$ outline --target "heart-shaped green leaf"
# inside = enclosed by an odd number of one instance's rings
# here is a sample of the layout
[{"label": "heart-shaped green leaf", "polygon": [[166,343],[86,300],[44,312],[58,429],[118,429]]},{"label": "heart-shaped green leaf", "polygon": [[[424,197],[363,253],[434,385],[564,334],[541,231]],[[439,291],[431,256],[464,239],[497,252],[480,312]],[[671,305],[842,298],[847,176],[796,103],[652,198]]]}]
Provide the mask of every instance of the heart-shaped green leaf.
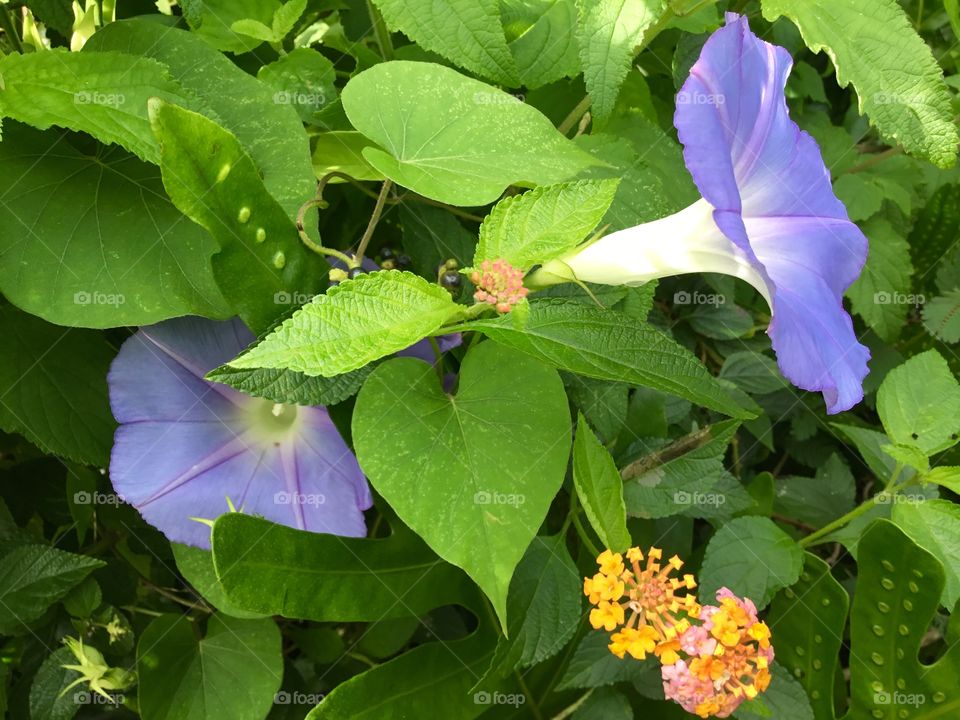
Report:
[{"label": "heart-shaped green leaf", "polygon": [[564,476],[571,442],[570,416],[562,383],[556,371],[520,353],[492,343],[482,343],[469,351],[462,364],[457,395],[445,394],[431,365],[407,357],[387,361],[373,372],[358,396],[353,418],[353,437],[359,462],[371,482],[402,519],[444,559],[464,569],[491,599],[502,624],[506,628],[506,597],[512,573],[541,524]]},{"label": "heart-shaped green leaf", "polygon": [[509,184],[542,185],[566,182],[586,168],[602,164],[557,131],[549,119],[533,107],[496,88],[436,64],[396,61],[377,65],[353,77],[341,93],[344,110],[355,128],[385,149],[366,147],[362,154],[377,170],[401,185],[433,199],[455,205],[482,205],[495,201]]}]

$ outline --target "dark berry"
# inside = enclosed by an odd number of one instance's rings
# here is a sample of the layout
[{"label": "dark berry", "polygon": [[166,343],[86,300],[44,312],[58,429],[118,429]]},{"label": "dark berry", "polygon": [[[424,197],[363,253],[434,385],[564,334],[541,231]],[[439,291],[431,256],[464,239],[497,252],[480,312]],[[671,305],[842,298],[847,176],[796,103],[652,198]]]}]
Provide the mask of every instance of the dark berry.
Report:
[{"label": "dark berry", "polygon": [[453,271],[447,271],[442,274],[440,281],[441,286],[451,292],[455,292],[462,288],[463,283],[463,279],[459,272]]},{"label": "dark berry", "polygon": [[411,266],[412,262],[410,256],[405,254],[401,254],[397,259],[397,266],[401,269],[407,269]]}]

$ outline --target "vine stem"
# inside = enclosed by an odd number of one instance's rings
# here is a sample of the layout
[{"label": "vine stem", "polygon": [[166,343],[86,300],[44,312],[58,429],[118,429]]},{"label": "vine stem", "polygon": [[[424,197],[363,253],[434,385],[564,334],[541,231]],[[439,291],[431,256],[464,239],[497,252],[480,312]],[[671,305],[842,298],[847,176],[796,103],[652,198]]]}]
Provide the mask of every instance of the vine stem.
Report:
[{"label": "vine stem", "polygon": [[383,58],[386,61],[392,60],[394,56],[394,50],[390,34],[382,15],[379,10],[371,0],[367,0],[366,4],[371,21],[373,25],[375,36]]},{"label": "vine stem", "polygon": [[9,9],[7,5],[3,4],[0,8],[0,25],[5,32],[14,48],[19,53],[23,53],[23,47],[18,33]]},{"label": "vine stem", "polygon": [[391,180],[387,178],[382,186],[372,215],[365,231],[361,238],[355,258],[355,266],[361,266],[365,253],[373,234],[382,214],[387,198],[387,196],[393,184]]},{"label": "vine stem", "polygon": [[572,715],[587,701],[594,691],[594,689],[591,689],[569,706],[554,716],[551,720],[564,720]]},{"label": "vine stem", "polygon": [[822,539],[851,521],[864,514],[877,505],[891,502],[898,491],[917,481],[916,477],[907,479],[899,484],[895,482],[899,476],[902,466],[898,465],[887,488],[844,515],[804,538],[798,541],[799,547],[805,548],[818,543]]}]

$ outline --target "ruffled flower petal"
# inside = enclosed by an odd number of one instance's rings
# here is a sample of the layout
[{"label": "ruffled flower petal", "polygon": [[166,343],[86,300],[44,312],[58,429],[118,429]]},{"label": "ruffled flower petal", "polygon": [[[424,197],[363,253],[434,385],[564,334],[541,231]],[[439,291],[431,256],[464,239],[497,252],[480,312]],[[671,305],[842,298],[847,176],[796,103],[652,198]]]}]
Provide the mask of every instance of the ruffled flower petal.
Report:
[{"label": "ruffled flower petal", "polygon": [[369,489],[355,458],[338,433],[324,408],[283,406],[241,394],[231,388],[202,379],[206,372],[236,356],[254,338],[238,320],[220,323],[194,318],[178,318],[141,330],[124,343],[108,374],[111,404],[120,426],[116,433],[110,468],[111,479],[119,496],[137,508],[146,519],[174,541],[209,548],[209,528],[202,520],[213,520],[233,507],[299,529],[349,536],[365,535],[363,511],[373,503]]},{"label": "ruffled flower petal", "polygon": [[868,371],[869,352],[856,338],[851,320],[843,307],[843,293],[858,276],[866,260],[867,241],[832,191],[829,175],[816,142],[790,119],[783,90],[793,62],[785,49],[764,42],[750,31],[746,18],[727,13],[727,25],[710,36],[678,95],[675,120],[686,164],[704,198],[714,209],[714,220],[723,233],[752,259],[768,283],[774,317],[769,330],[782,372],[799,388],[823,392],[830,413],[847,410],[862,399],[862,382]]}]

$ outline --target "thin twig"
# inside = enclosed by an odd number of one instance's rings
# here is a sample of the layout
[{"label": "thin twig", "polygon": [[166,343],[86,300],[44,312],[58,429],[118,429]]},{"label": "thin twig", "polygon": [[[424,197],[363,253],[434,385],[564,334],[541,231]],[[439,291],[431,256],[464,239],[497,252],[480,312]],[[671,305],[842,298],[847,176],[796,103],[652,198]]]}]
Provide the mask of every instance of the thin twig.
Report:
[{"label": "thin twig", "polygon": [[365,253],[373,234],[382,214],[385,203],[389,192],[393,184],[391,180],[387,178],[382,186],[372,215],[365,231],[361,238],[355,258],[356,266],[361,266]]}]

